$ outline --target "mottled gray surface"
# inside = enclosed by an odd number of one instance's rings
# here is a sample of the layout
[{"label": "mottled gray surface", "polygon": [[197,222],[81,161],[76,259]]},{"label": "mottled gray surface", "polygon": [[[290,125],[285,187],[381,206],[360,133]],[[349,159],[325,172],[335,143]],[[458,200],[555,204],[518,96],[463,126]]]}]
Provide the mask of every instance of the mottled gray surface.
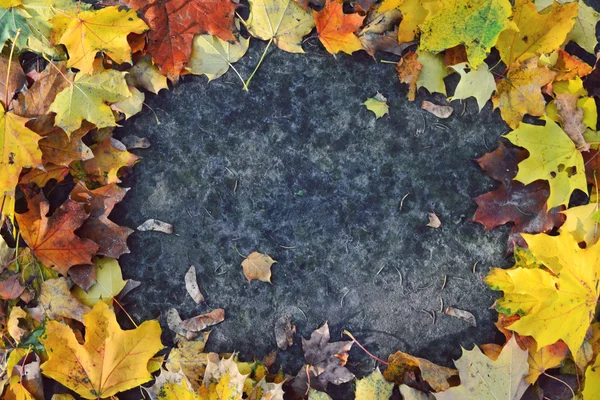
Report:
[{"label": "mottled gray surface", "polygon": [[[213,352],[239,351],[242,359],[261,358],[276,348],[273,327],[280,315],[290,315],[298,327],[295,345],[278,356],[287,373],[295,373],[303,363],[300,341],[327,320],[337,341],[343,329],[348,329],[375,354],[383,358],[399,349],[447,365],[460,356],[460,347],[494,340],[492,303],[495,296],[481,281],[489,266],[505,266],[506,229],[485,233],[480,225],[469,221],[476,207],[471,198],[495,187],[472,160],[495,148],[506,127],[489,103],[479,115],[475,102],[456,103],[457,113],[444,122],[420,109],[420,102],[411,103],[395,75],[394,65],[379,63],[365,55],[331,57],[313,49],[306,56],[274,51],[268,55],[246,94],[233,73],[210,83],[203,77],[187,77],[172,90],[146,99],[162,123],[157,125],[154,114],[148,110],[119,129],[119,135],[132,134],[150,138],[154,146],[138,152],[143,158],[126,184],[133,186],[114,219],[133,228],[150,217],[173,223],[176,234],[136,233],[130,239],[131,254],[121,257],[125,277],[140,280],[144,285],[131,295],[129,309],[136,320],[161,317],[169,307],[176,307],[185,318],[219,307],[226,309],[226,321],[215,327],[207,348]],[[245,280],[240,265],[242,257],[257,249],[274,257],[272,284]],[[189,264],[195,265],[207,305],[196,306],[186,293],[183,278]],[[378,120],[361,103],[379,91],[389,99],[390,115]],[[440,313],[440,302],[471,311],[477,318],[478,328]],[[352,350],[349,366],[359,374],[369,372],[375,364],[358,349]],[[238,67],[246,77],[264,48],[256,41]],[[442,229],[426,228],[428,211],[434,211],[442,220]],[[408,194],[400,211],[399,201]]]}]

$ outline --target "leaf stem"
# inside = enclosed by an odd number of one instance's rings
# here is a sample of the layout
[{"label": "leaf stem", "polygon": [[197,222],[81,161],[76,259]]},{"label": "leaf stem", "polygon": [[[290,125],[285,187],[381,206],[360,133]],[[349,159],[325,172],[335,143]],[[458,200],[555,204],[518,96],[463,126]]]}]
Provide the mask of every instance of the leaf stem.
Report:
[{"label": "leaf stem", "polygon": [[8,99],[9,91],[9,81],[11,69],[12,61],[16,44],[17,40],[21,33],[21,28],[18,28],[14,39],[12,43],[11,50],[8,62],[7,73],[5,83],[5,103],[6,111],[8,111],[9,105],[9,97]]},{"label": "leaf stem", "polygon": [[349,331],[345,330],[342,333],[350,337],[355,344],[360,348],[368,355],[375,360],[387,366],[389,365],[389,363],[377,357],[372,354],[364,347],[359,343]]},{"label": "leaf stem", "polygon": [[254,70],[245,83],[245,89],[248,90],[249,85],[252,79],[262,63],[270,46],[273,41],[273,38],[271,38],[268,43],[259,61]]}]

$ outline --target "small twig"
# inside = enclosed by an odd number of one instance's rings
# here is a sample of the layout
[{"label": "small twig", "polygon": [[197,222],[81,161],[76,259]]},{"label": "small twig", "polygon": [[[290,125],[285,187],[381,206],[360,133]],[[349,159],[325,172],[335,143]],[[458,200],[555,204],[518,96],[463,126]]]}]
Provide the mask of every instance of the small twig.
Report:
[{"label": "small twig", "polygon": [[377,277],[386,266],[385,264],[377,271],[376,275]]},{"label": "small twig", "polygon": [[424,313],[428,315],[428,316],[432,318],[432,324],[435,324],[435,313],[433,312],[428,311],[424,309],[420,309],[419,311]]},{"label": "small twig", "polygon": [[476,268],[478,264],[481,261],[479,260],[475,262],[472,269],[473,274],[477,273],[476,272]]},{"label": "small twig", "polygon": [[441,289],[441,290],[445,290],[444,289],[447,283],[447,275],[444,275],[444,278],[443,283]]},{"label": "small twig", "polygon": [[353,342],[368,355],[375,360],[387,366],[389,363],[377,357],[372,354],[364,347],[359,343],[349,331],[345,330],[342,333],[350,337]]},{"label": "small twig", "polygon": [[340,307],[343,307],[343,302],[345,297],[349,294],[351,290],[349,289],[347,289],[343,295],[340,302]]},{"label": "small twig", "polygon": [[406,194],[405,194],[402,198],[399,205],[399,211],[402,211],[404,202],[407,197],[409,196],[410,192]]},{"label": "small twig", "polygon": [[443,299],[444,298],[440,297],[440,311],[438,312],[442,313],[443,311],[444,306]]}]

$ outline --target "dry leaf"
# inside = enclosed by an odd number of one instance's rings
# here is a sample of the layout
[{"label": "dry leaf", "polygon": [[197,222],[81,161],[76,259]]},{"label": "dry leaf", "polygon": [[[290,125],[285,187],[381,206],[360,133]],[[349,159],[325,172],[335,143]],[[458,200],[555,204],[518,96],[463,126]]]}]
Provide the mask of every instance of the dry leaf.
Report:
[{"label": "dry leaf", "polygon": [[128,150],[133,149],[145,149],[150,147],[151,143],[149,139],[147,138],[141,138],[137,136],[133,135],[128,135],[121,139],[121,142],[125,145]]},{"label": "dry leaf", "polygon": [[218,324],[224,320],[224,309],[216,309],[208,313],[197,316],[183,321],[176,309],[172,308],[167,311],[167,325],[172,331],[184,337],[189,340],[193,339],[199,335],[201,331],[210,326]]},{"label": "dry leaf", "polygon": [[275,337],[278,348],[285,351],[288,347],[293,345],[294,337],[295,332],[296,334],[296,328],[289,316],[282,316],[276,321],[274,329]]},{"label": "dry leaf", "polygon": [[44,310],[47,317],[52,320],[61,317],[70,318],[82,322],[84,321],[84,314],[90,313],[91,308],[79,302],[71,293],[67,279],[61,278],[47,280],[43,283],[39,299],[39,304]]},{"label": "dry leaf", "polygon": [[197,282],[196,273],[196,268],[192,265],[188,270],[185,275],[185,286],[188,293],[192,298],[196,304],[198,304],[204,301],[204,297],[201,292]]},{"label": "dry leaf", "polygon": [[414,52],[407,52],[400,60],[397,65],[396,68],[397,75],[401,83],[405,83],[409,85],[408,99],[411,101],[415,100],[417,88],[417,82],[423,68],[423,64],[418,61],[418,55]]},{"label": "dry leaf", "polygon": [[555,103],[558,115],[562,123],[563,130],[573,141],[577,147],[577,149],[583,152],[589,151],[590,146],[582,135],[586,131],[586,127],[583,123],[584,113],[582,109],[577,107],[578,97],[568,93],[563,94],[558,94],[555,99]]},{"label": "dry leaf", "polygon": [[161,232],[167,234],[173,234],[173,227],[171,224],[161,221],[154,219],[148,219],[141,225],[137,227],[137,231],[156,231]]},{"label": "dry leaf", "polygon": [[241,264],[245,276],[249,282],[254,279],[257,279],[262,281],[271,283],[270,279],[271,277],[271,267],[273,263],[277,263],[270,256],[255,251],[248,256]]},{"label": "dry leaf", "polygon": [[429,112],[439,118],[444,119],[449,118],[453,112],[453,108],[450,106],[444,106],[435,104],[425,100],[422,104],[422,109]]},{"label": "dry leaf", "polygon": [[440,228],[441,226],[441,222],[435,213],[429,212],[428,215],[429,221],[427,225],[426,226],[434,228]]},{"label": "dry leaf", "polygon": [[452,316],[465,321],[472,325],[472,326],[476,327],[477,325],[475,317],[473,314],[467,311],[458,309],[453,307],[448,307],[445,312],[447,315]]}]

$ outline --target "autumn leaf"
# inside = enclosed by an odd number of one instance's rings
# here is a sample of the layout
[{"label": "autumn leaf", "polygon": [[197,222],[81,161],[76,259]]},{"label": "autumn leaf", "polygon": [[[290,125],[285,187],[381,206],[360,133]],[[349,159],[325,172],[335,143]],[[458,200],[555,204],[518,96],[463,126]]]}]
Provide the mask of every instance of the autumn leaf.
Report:
[{"label": "autumn leaf", "polygon": [[507,66],[511,66],[514,62],[523,62],[533,57],[554,51],[563,43],[574,25],[578,10],[577,2],[562,4],[554,3],[548,12],[538,13],[532,0],[516,0],[513,7],[513,19],[517,28],[506,29],[500,36],[496,45],[502,60]]},{"label": "autumn leaf", "polygon": [[548,209],[563,205],[568,206],[571,195],[574,190],[578,189],[587,194],[587,187],[583,159],[573,142],[555,122],[547,119],[545,126],[539,126],[522,123],[519,128],[509,133],[504,136],[517,146],[523,147],[529,151],[530,156],[518,164],[518,172],[514,179],[527,185],[539,179],[548,181],[550,188],[550,195],[548,199]]},{"label": "autumn leaf", "polygon": [[208,354],[203,352],[210,333],[210,331],[207,332],[203,332],[200,338],[193,340],[187,340],[184,338],[178,341],[176,347],[171,350],[168,357],[165,365],[168,370],[172,372],[182,371],[189,380],[193,388],[197,390],[202,386],[204,375],[208,361]]},{"label": "autumn leaf", "polygon": [[161,370],[160,374],[156,379],[154,384],[150,387],[144,389],[148,394],[152,400],[166,399],[189,400],[200,400],[199,396],[192,388],[189,381],[182,371],[174,372],[165,370]]},{"label": "autumn leaf", "polygon": [[588,75],[592,72],[592,67],[577,57],[572,55],[561,49],[557,49],[557,55],[556,62],[550,67],[557,74],[554,81],[566,81],[574,79],[578,76],[578,77],[582,78]]},{"label": "autumn leaf", "polygon": [[398,384],[402,384],[409,380],[409,377],[413,377],[420,373],[421,378],[435,391],[447,390],[450,386],[448,379],[456,375],[457,371],[453,369],[437,365],[425,359],[416,357],[399,351],[388,357],[388,366],[384,372],[384,376],[387,380]]},{"label": "autumn leaf", "polygon": [[119,392],[133,388],[153,379],[147,368],[149,360],[163,347],[160,338],[161,330],[157,321],[146,321],[134,330],[122,331],[113,312],[104,302],[98,302],[91,312],[84,316],[85,334],[85,342],[80,345],[71,329],[67,325],[54,321],[47,322],[45,334],[40,339],[48,354],[48,361],[44,362],[41,367],[44,375],[56,380],[86,399],[108,398]]},{"label": "autumn leaf", "polygon": [[44,169],[32,169],[20,176],[19,183],[21,185],[27,185],[33,183],[40,188],[45,187],[51,180],[55,180],[58,183],[62,182],[70,172],[69,168],[64,166],[48,163],[44,165]]},{"label": "autumn leaf", "polygon": [[127,41],[127,35],[131,33],[139,34],[147,30],[148,26],[138,18],[134,10],[121,10],[116,6],[96,10],[84,11],[74,14],[64,13],[58,14],[52,19],[53,29],[52,39],[54,43],[65,45],[69,53],[69,58],[66,66],[76,68],[83,74],[91,74],[92,66],[97,53],[102,51],[118,64],[131,63],[131,49]]},{"label": "autumn leaf", "polygon": [[357,381],[355,392],[355,399],[387,400],[391,397],[394,383],[387,381],[379,370],[379,367],[368,376]]},{"label": "autumn leaf", "polygon": [[422,65],[422,68],[416,83],[418,89],[422,87],[426,88],[431,93],[439,93],[446,94],[446,89],[444,79],[449,73],[441,55],[435,55],[428,52],[417,50],[418,60]]},{"label": "autumn leaf", "polygon": [[593,8],[585,4],[584,0],[578,0],[578,11],[576,20],[572,30],[567,35],[566,41],[572,41],[576,43],[588,52],[593,54],[595,52],[595,48],[598,43],[596,35],[596,26],[600,19],[600,14]]},{"label": "autumn leaf", "polygon": [[370,111],[374,113],[377,119],[378,119],[389,113],[389,107],[387,103],[387,99],[379,93],[375,93],[377,94],[372,98],[367,99],[362,105],[363,105]]},{"label": "autumn leaf", "polygon": [[10,112],[6,113],[4,107],[0,102],[0,138],[2,158],[0,161],[0,195],[13,195],[20,174],[23,168],[36,168],[42,166],[42,154],[38,142],[42,138],[25,126],[27,119],[16,115]]},{"label": "autumn leaf", "polygon": [[254,279],[257,279],[262,281],[271,283],[270,279],[271,277],[271,267],[273,263],[277,263],[270,256],[254,251],[241,263],[245,277],[247,278],[249,282]]},{"label": "autumn leaf", "polygon": [[400,11],[394,9],[380,13],[381,3],[371,8],[363,22],[363,26],[360,29],[357,34],[365,51],[374,58],[376,50],[401,56],[404,50],[408,45],[398,43],[398,24],[402,17]]},{"label": "autumn leaf", "polygon": [[597,356],[594,364],[590,366],[586,369],[585,374],[584,388],[582,393],[584,400],[596,400],[600,399],[599,395],[600,391],[600,357]]},{"label": "autumn leaf", "polygon": [[50,279],[42,283],[39,299],[39,304],[48,319],[53,320],[59,318],[70,318],[84,323],[84,315],[91,311],[91,308],[86,305],[79,302],[72,294],[70,290],[69,284],[66,278],[61,277],[54,279]]},{"label": "autumn leaf", "polygon": [[[215,36],[209,35],[198,35],[194,37],[193,45],[193,49],[188,68],[192,74],[202,75],[206,75],[209,81],[220,77],[228,71],[232,64],[240,60],[246,53],[248,49],[250,40],[242,37],[237,43],[232,43],[224,41]],[[235,68],[233,69],[243,82],[243,80]]]},{"label": "autumn leaf", "polygon": [[493,191],[486,193],[475,198],[478,207],[472,219],[482,224],[487,231],[510,222],[514,224],[509,241],[509,248],[514,240],[520,240],[519,232],[530,233],[549,232],[555,227],[562,225],[564,217],[558,208],[548,210],[546,205],[550,192],[548,184],[542,181],[538,180],[526,185],[513,179],[517,174],[517,165],[527,158],[528,154],[526,150],[510,147],[501,142],[495,151],[486,154],[477,161],[481,168],[491,177],[501,183],[500,187]]},{"label": "autumn leaf", "polygon": [[420,27],[422,33],[420,50],[438,53],[449,48],[463,44],[466,48],[468,59],[473,68],[477,68],[484,60],[491,49],[496,43],[501,32],[511,26],[508,19],[511,14],[511,8],[509,0],[456,0],[456,1],[443,1],[436,13],[428,17]]},{"label": "autumn leaf", "polygon": [[441,5],[441,1],[437,0],[384,0],[379,11],[383,13],[395,9],[399,10],[402,14],[402,18],[398,32],[397,38],[399,43],[412,42],[419,31],[419,26],[426,21],[427,17],[436,13]]},{"label": "autumn leaf", "polygon": [[[18,60],[10,61],[8,57],[4,56],[0,56],[0,76],[2,79],[0,82],[0,93],[3,93],[8,100],[12,99],[17,92],[21,91],[26,84],[26,76]],[[6,81],[6,77],[8,77],[8,81]],[[9,64],[10,66],[10,72],[9,69]]]},{"label": "autumn leaf", "polygon": [[142,88],[157,95],[161,89],[168,89],[167,78],[161,74],[156,65],[153,64],[151,57],[146,55],[138,60],[127,72],[126,81],[129,86],[134,86],[138,88]]},{"label": "autumn leaf", "polygon": [[125,81],[126,72],[112,70],[105,70],[90,76],[79,72],[69,85],[57,94],[48,111],[56,113],[55,124],[64,130],[68,135],[80,127],[84,119],[99,128],[117,126],[113,112],[108,104],[125,100],[132,95]]},{"label": "autumn leaf", "polygon": [[541,91],[541,87],[551,82],[554,78],[556,74],[544,66],[538,66],[538,58],[531,58],[520,65],[509,70],[506,77],[497,82],[497,92],[492,99],[495,108],[499,108],[503,119],[513,129],[517,127],[525,114],[536,116],[540,116],[544,114],[545,108],[545,101]]},{"label": "autumn leaf", "polygon": [[600,239],[600,229],[598,218],[599,205],[597,199],[593,199],[589,204],[570,208],[561,212],[566,216],[566,220],[560,231],[568,232],[580,243],[585,242],[587,247],[594,244]]},{"label": "autumn leaf", "polygon": [[319,39],[329,53],[334,54],[341,52],[351,54],[356,51],[363,49],[361,42],[355,33],[362,24],[364,17],[357,14],[344,14],[342,4],[336,0],[327,0],[325,7],[319,12],[312,10]]},{"label": "autumn leaf", "polygon": [[29,17],[26,11],[21,8],[18,3],[11,3],[9,4],[4,4],[8,7],[0,6],[0,47],[4,47],[5,43],[9,40],[16,40],[16,47],[19,49],[23,49],[27,48],[27,40],[29,37],[34,35],[28,22]]},{"label": "autumn leaf", "polygon": [[417,82],[423,68],[423,64],[418,61],[418,55],[414,52],[407,52],[399,61],[396,67],[397,75],[401,83],[405,83],[409,85],[408,98],[410,101],[414,101],[416,97],[417,86]]},{"label": "autumn leaf", "polygon": [[189,340],[193,339],[201,334],[201,331],[211,326],[221,323],[225,317],[225,313],[223,309],[215,309],[210,312],[203,314],[184,320],[183,321],[175,308],[170,308],[166,314],[167,326],[173,331]]},{"label": "autumn leaf", "polygon": [[147,51],[151,54],[160,71],[170,79],[175,82],[179,77],[189,59],[192,52],[192,42],[196,34],[208,34],[216,36],[225,41],[234,41],[234,16],[237,5],[229,0],[216,1],[204,0],[121,0],[121,2],[133,8],[137,8],[149,27]]},{"label": "autumn leaf", "polygon": [[463,100],[474,96],[477,102],[479,111],[481,111],[496,89],[496,83],[494,77],[490,71],[488,65],[483,63],[475,69],[469,67],[467,62],[449,66],[460,75],[460,80],[455,88],[454,95],[448,98],[449,101],[456,100]]},{"label": "autumn leaf", "polygon": [[241,400],[243,395],[244,383],[247,377],[241,374],[234,360],[233,355],[228,358],[219,359],[218,355],[214,353],[210,353],[207,358],[207,365],[203,380],[203,385],[198,392],[201,399],[216,399]]},{"label": "autumn leaf", "polygon": [[96,279],[94,284],[86,291],[79,287],[74,287],[72,291],[74,297],[78,299],[87,306],[92,307],[101,300],[105,302],[108,306],[113,306],[113,298],[119,294],[124,287],[126,283],[122,278],[121,267],[116,259],[105,257],[107,258],[94,258],[94,264]]},{"label": "autumn leaf", "polygon": [[598,296],[600,245],[595,244],[584,249],[580,248],[573,236],[565,232],[557,236],[522,234],[531,252],[547,269],[519,267],[507,270],[494,268],[486,278],[486,282],[492,289],[504,291],[504,296],[496,302],[496,310],[510,316],[517,314],[522,316],[507,328],[520,334],[533,337],[540,348],[562,340],[566,343],[573,354],[577,352],[583,342],[588,328],[593,317]]},{"label": "autumn leaf", "polygon": [[122,101],[116,102],[111,104],[111,109],[115,110],[124,115],[126,120],[137,114],[141,112],[143,108],[145,98],[145,94],[133,86],[129,86],[129,90],[131,94],[131,96]]},{"label": "autumn leaf", "polygon": [[139,157],[127,151],[126,147],[119,141],[111,137],[107,137],[99,143],[95,144],[90,147],[94,155],[94,157],[81,163],[84,170],[87,173],[89,178],[103,185],[108,185],[122,182],[119,178],[119,169],[126,167],[132,167],[138,162]]},{"label": "autumn leaf", "polygon": [[245,24],[250,34],[255,37],[264,40],[271,40],[282,50],[294,53],[304,53],[301,44],[303,37],[312,31],[315,22],[310,12],[304,9],[297,3],[293,0],[249,0],[250,8],[250,14]]},{"label": "autumn leaf", "polygon": [[21,214],[17,214],[16,218],[19,225],[21,236],[31,249],[36,257],[46,266],[55,269],[63,275],[66,275],[70,267],[75,265],[92,263],[92,257],[98,249],[98,245],[87,239],[83,239],[76,236],[74,231],[79,228],[88,216],[82,204],[69,200],[65,201],[52,215],[48,217],[49,205],[41,192],[40,194],[27,196],[28,212]]},{"label": "autumn leaf", "polygon": [[477,398],[484,399],[490,398],[499,399],[519,400],[529,385],[524,379],[528,369],[527,359],[528,353],[520,348],[514,337],[504,347],[497,360],[492,360],[484,355],[476,345],[472,351],[463,349],[461,358],[454,362],[459,372],[461,382],[461,386],[453,387],[441,393],[433,393],[436,399],[441,400]]}]

